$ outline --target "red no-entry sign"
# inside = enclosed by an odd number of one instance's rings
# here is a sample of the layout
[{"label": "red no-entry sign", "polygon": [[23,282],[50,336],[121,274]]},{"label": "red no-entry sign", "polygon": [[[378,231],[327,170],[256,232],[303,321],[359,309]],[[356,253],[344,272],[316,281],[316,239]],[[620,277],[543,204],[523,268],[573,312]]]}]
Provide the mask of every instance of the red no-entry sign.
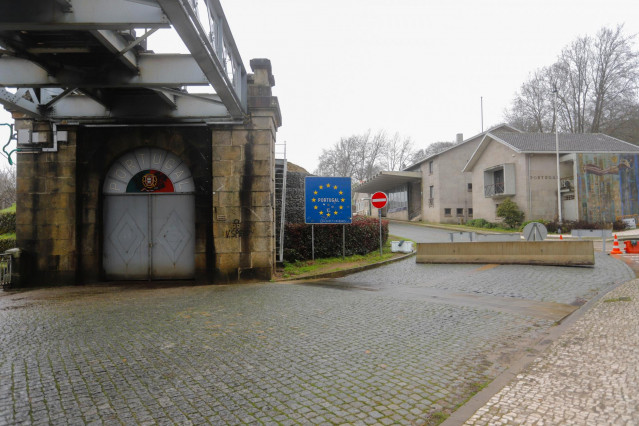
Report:
[{"label": "red no-entry sign", "polygon": [[371,199],[372,205],[376,208],[380,209],[384,207],[387,203],[387,195],[383,192],[377,192],[373,194]]}]

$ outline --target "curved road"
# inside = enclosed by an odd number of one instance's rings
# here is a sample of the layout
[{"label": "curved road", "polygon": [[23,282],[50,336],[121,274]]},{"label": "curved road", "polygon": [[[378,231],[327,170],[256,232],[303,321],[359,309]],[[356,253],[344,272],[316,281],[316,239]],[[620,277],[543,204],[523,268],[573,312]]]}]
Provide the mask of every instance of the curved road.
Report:
[{"label": "curved road", "polygon": [[395,222],[389,222],[389,234],[404,238],[410,239],[416,242],[450,242],[450,234],[452,231],[407,223]]}]

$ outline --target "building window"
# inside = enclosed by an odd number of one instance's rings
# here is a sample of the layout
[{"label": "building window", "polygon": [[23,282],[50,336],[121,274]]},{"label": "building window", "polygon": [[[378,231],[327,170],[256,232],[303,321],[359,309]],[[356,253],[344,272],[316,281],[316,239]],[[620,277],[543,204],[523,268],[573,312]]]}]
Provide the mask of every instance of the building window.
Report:
[{"label": "building window", "polygon": [[468,208],[468,217],[473,217],[473,208]]},{"label": "building window", "polygon": [[445,208],[444,210],[444,214],[446,217],[450,217],[452,216],[451,212],[451,208]]},{"label": "building window", "polygon": [[432,176],[433,172],[433,161],[429,161],[429,174],[431,174]]},{"label": "building window", "polygon": [[467,192],[472,192],[472,183],[468,183],[467,186]]},{"label": "building window", "polygon": [[456,211],[456,216],[459,217],[463,217],[463,210],[465,209],[461,208],[457,208]]},{"label": "building window", "polygon": [[395,212],[408,209],[408,185],[402,185],[392,189],[388,194],[388,212]]},{"label": "building window", "polygon": [[508,195],[515,195],[515,166],[511,162],[484,170],[484,193],[485,197],[500,197]]},{"label": "building window", "polygon": [[429,189],[429,194],[428,205],[429,207],[433,207],[434,205],[434,186],[430,186]]}]

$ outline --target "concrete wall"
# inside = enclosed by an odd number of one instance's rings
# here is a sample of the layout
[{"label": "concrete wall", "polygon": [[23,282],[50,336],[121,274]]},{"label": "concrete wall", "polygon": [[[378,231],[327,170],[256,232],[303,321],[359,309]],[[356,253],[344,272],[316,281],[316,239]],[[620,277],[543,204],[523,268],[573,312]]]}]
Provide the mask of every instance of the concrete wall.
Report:
[{"label": "concrete wall", "polygon": [[[539,219],[550,220],[556,220],[558,216],[556,166],[556,155],[550,154],[529,154],[530,164],[530,170],[528,174],[518,172],[517,176],[520,180],[528,178],[528,193],[522,205],[518,203],[520,207],[526,214],[526,220],[535,220]],[[569,169],[565,163],[563,166],[565,170]],[[519,154],[518,157],[526,157]]]}]

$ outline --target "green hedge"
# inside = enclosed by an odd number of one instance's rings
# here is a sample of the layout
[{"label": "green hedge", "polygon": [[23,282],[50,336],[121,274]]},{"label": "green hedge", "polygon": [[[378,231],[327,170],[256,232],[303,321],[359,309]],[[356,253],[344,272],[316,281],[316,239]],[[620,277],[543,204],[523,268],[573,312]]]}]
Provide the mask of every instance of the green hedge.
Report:
[{"label": "green hedge", "polygon": [[16,233],[16,215],[15,211],[10,211],[6,210],[0,213],[0,234],[12,233]]},{"label": "green hedge", "polygon": [[[353,218],[353,223],[346,225],[345,250],[347,256],[366,254],[379,249],[379,223],[377,219],[358,216]],[[312,259],[311,225],[305,224],[296,224],[288,223],[285,228],[284,257],[287,262]],[[342,225],[315,225],[315,258],[324,258],[337,257],[342,255],[343,236]],[[382,220],[382,234],[383,244],[388,240],[388,221]]]},{"label": "green hedge", "polygon": [[14,238],[3,238],[5,239],[0,239],[0,253],[2,253],[9,249],[17,247],[16,246],[16,239]]}]

